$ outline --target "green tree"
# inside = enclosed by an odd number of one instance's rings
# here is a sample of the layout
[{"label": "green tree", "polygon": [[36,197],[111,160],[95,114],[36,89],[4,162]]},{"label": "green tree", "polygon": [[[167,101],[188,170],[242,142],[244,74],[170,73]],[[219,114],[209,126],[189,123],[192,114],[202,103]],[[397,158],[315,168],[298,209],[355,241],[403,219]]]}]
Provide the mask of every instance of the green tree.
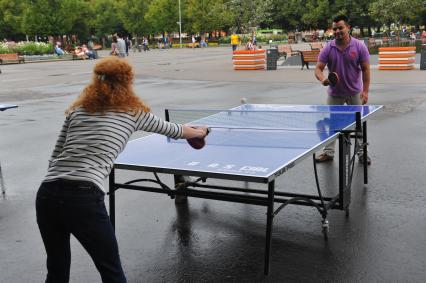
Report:
[{"label": "green tree", "polygon": [[380,19],[379,22],[385,24],[390,28],[391,23],[396,23],[397,25],[409,23],[411,18],[412,20],[415,15],[419,13],[420,9],[425,7],[425,1],[413,0],[377,0],[369,5],[369,10],[371,17],[375,18]]},{"label": "green tree", "polygon": [[[115,2],[115,6],[118,20],[123,24],[125,30],[135,35],[150,34],[148,33],[154,32],[149,24],[145,19],[145,16],[151,1],[149,0],[123,0]],[[112,17],[113,20],[115,17]]]},{"label": "green tree", "polygon": [[115,1],[111,0],[96,0],[91,7],[91,13],[93,16],[89,22],[92,29],[94,35],[100,37],[114,33],[117,29],[120,24],[117,20],[117,11],[114,5]]},{"label": "green tree", "polygon": [[187,22],[185,26],[192,33],[209,31],[209,30],[213,29],[213,21],[214,23],[213,17],[216,16],[212,14],[213,10],[213,6],[215,5],[215,1],[207,0],[187,0],[185,3],[185,13],[187,16]]},{"label": "green tree", "polygon": [[89,6],[89,2],[84,0],[32,0],[26,7],[23,14],[22,28],[25,33],[29,35],[50,36],[48,35],[59,36],[73,34],[85,39],[89,33],[88,19],[91,18]]},{"label": "green tree", "polygon": [[23,36],[21,28],[22,16],[23,11],[25,6],[25,2],[23,2],[12,0],[0,0],[0,39],[7,38],[13,38],[11,39],[20,38]]},{"label": "green tree", "polygon": [[262,25],[267,25],[272,23],[273,5],[273,0],[232,0],[228,2],[229,8],[233,13],[234,17],[234,26],[236,30],[244,33],[252,31],[252,29]]},{"label": "green tree", "polygon": [[273,15],[274,23],[278,26],[285,30],[291,30],[298,29],[302,28],[304,24],[300,20],[304,12],[307,0],[274,0],[274,9],[275,13]]},{"label": "green tree", "polygon": [[179,12],[178,2],[175,0],[152,0],[145,15],[145,19],[150,26],[152,31],[156,33],[162,33],[174,31],[178,30]]},{"label": "green tree", "polygon": [[93,17],[92,15],[92,11],[90,8],[90,0],[61,0],[59,9],[56,16],[57,18],[57,22],[62,25],[62,29],[55,33],[60,35],[71,34],[76,35],[81,41],[86,42],[91,35],[91,30],[90,21]]},{"label": "green tree", "polygon": [[329,0],[308,0],[304,6],[303,13],[301,19],[305,27],[314,28],[323,28],[327,27],[327,26],[330,21],[331,13],[329,6]]}]

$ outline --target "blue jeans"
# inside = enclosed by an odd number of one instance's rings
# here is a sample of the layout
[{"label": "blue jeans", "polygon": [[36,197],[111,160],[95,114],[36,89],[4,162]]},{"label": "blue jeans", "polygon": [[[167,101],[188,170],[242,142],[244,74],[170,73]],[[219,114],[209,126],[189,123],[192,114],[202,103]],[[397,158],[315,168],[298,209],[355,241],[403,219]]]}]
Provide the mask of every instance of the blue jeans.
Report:
[{"label": "blue jeans", "polygon": [[89,182],[58,180],[56,181],[42,183],[37,194],[36,205],[37,221],[47,254],[47,277],[45,282],[69,282],[70,266],[71,260],[70,237],[71,233],[79,241],[92,258],[101,276],[103,282],[127,282],[120,261],[116,237],[104,204],[104,193],[96,186]]}]

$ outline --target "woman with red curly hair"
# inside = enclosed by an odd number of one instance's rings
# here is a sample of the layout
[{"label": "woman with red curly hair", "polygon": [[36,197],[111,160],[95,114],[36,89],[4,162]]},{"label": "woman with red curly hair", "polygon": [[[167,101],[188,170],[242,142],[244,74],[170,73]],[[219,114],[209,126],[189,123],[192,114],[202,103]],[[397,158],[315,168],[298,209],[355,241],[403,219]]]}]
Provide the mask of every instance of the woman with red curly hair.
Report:
[{"label": "woman with red curly hair", "polygon": [[104,204],[104,181],[109,174],[118,155],[124,148],[133,132],[140,130],[162,134],[175,139],[182,138],[206,137],[207,127],[192,128],[184,125],[167,122],[149,112],[151,110],[134,93],[132,85],[134,76],[132,68],[126,60],[110,57],[100,61],[94,68],[93,80],[85,88],[80,96],[66,111],[66,118],[49,162],[48,171],[38,191],[36,202],[37,221],[47,254],[47,275],[46,282],[69,282],[71,256],[70,245],[70,234],[74,235],[92,258],[101,276],[103,282],[127,282],[121,265],[116,238]]}]

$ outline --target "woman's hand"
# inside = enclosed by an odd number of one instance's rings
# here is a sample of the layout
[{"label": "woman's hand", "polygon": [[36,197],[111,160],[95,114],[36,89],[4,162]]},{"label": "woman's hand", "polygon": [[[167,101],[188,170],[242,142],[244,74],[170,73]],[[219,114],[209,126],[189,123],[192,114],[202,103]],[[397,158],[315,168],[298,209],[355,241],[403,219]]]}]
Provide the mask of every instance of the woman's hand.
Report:
[{"label": "woman's hand", "polygon": [[196,138],[203,138],[208,134],[209,130],[207,126],[192,126],[182,125],[183,134],[183,138],[187,139]]}]

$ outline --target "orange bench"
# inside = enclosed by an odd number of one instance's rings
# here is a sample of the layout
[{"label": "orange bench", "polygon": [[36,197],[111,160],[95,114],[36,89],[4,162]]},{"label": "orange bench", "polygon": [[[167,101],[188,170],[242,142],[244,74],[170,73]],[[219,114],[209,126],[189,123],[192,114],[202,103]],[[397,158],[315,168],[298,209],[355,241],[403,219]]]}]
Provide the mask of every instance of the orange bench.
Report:
[{"label": "orange bench", "polygon": [[0,62],[1,66],[2,64],[11,62],[12,63],[25,63],[25,58],[21,56],[17,56],[19,55],[15,53],[10,53],[12,54],[0,54]]},{"label": "orange bench", "polygon": [[257,50],[239,50],[233,51],[233,64],[234,70],[261,70],[265,69],[265,61],[266,57],[265,50],[259,49]]},{"label": "orange bench", "polygon": [[414,69],[415,58],[416,54],[416,46],[410,46],[408,47],[383,47],[379,48],[379,70],[410,70]]},{"label": "orange bench", "polygon": [[302,51],[300,52],[301,56],[302,66],[302,71],[305,64],[308,70],[309,68],[309,62],[315,62],[315,64],[318,60],[318,55],[319,57],[320,50],[313,50],[309,51]]}]

